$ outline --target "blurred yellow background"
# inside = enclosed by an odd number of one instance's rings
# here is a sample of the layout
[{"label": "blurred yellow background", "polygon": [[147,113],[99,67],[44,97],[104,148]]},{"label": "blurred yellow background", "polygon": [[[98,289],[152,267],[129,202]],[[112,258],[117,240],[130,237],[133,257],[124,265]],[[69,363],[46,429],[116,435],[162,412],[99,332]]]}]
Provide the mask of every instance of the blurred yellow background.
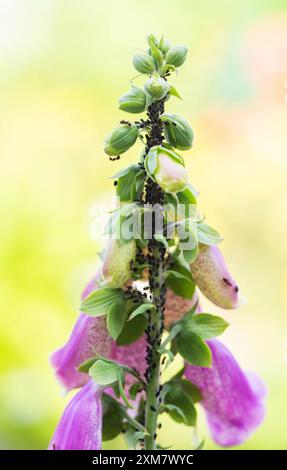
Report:
[{"label": "blurred yellow background", "polygon": [[[1,189],[0,212],[0,299],[1,309],[0,334],[0,448],[25,449],[45,448],[69,397],[63,397],[49,365],[49,354],[65,342],[76,319],[80,292],[95,269],[100,242],[93,230],[93,204],[110,202],[114,188],[108,177],[138,157],[132,150],[116,163],[109,162],[103,151],[103,138],[125,115],[117,109],[117,98],[129,89],[129,79],[135,75],[131,62],[132,53],[145,46],[146,33],[165,34],[174,44],[186,44],[189,49],[189,58],[174,81],[185,101],[170,100],[167,105],[168,111],[179,112],[191,122],[195,133],[195,146],[184,155],[192,183],[201,193],[200,204],[209,221],[226,238],[221,247],[248,302],[238,311],[222,313],[231,324],[223,338],[244,368],[251,369],[261,375],[268,387],[267,414],[265,422],[255,435],[239,448],[252,449],[287,449],[287,313],[287,220],[286,216],[287,156],[286,126],[287,120],[287,6],[285,0],[147,0],[143,2],[128,0],[0,0],[0,185]],[[166,419],[161,434],[162,445],[174,444],[174,448],[191,449],[194,442],[191,431]],[[206,448],[214,448],[201,415],[198,436],[206,438]],[[104,446],[119,449],[124,443],[120,439]],[[212,314],[218,309],[206,304]]]}]

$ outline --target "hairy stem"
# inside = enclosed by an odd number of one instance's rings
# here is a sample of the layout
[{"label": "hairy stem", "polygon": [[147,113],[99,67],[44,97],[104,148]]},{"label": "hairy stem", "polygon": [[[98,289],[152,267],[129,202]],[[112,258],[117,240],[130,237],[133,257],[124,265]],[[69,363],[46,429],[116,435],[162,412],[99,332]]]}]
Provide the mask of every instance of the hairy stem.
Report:
[{"label": "hairy stem", "polygon": [[[155,308],[150,312],[148,326],[146,331],[147,343],[147,368],[145,374],[147,384],[146,393],[145,420],[145,424],[148,434],[145,439],[145,450],[156,450],[156,434],[158,413],[158,409],[160,405],[160,364],[161,356],[157,351],[161,343],[162,334],[164,327],[164,313],[165,295],[166,289],[163,274],[164,270],[165,246],[154,239],[155,229],[156,224],[155,219],[159,214],[154,213],[154,217],[152,231],[152,238],[148,245],[149,271],[149,277],[150,291]],[[163,140],[162,130],[162,125],[159,119],[160,114],[164,111],[164,105],[162,100],[154,103],[149,107],[148,114],[150,129],[150,133],[147,137],[146,148],[146,155],[151,147],[161,144]],[[146,203],[159,207],[163,206],[164,196],[162,190],[153,180],[149,179],[146,182]]]}]

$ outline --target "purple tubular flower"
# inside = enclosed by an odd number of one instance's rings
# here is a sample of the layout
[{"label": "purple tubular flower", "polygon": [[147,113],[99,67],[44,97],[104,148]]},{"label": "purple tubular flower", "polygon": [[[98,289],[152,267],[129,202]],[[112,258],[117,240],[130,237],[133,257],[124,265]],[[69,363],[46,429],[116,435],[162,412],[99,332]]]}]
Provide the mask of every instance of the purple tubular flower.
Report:
[{"label": "purple tubular flower", "polygon": [[[121,364],[125,365],[131,368],[135,368],[140,374],[143,377],[146,367],[147,366],[145,357],[146,355],[146,340],[143,336],[136,341],[128,345],[124,346],[118,346],[116,342],[113,342],[110,358],[116,361]],[[134,381],[134,377],[129,374],[126,374],[126,383],[129,387]]]},{"label": "purple tubular flower", "polygon": [[98,354],[108,357],[110,356],[113,341],[108,334],[105,317],[89,317],[81,313],[66,344],[60,349],[55,352],[51,357],[51,363],[55,371],[56,376],[67,391],[77,388],[85,384],[89,378],[87,374],[77,371],[79,365],[88,359]]},{"label": "purple tubular flower", "polygon": [[[84,385],[89,379],[88,375],[78,371],[77,367],[86,360],[96,355],[97,353],[107,357],[111,354],[112,346],[113,342],[108,333],[106,326],[106,321],[105,317],[90,317],[81,313],[66,344],[61,348],[52,354],[50,360],[56,375],[60,382],[67,391]],[[90,282],[82,294],[83,299],[98,287],[97,281],[99,280],[101,274],[99,271]]]},{"label": "purple tubular flower", "polygon": [[227,309],[231,309],[239,307],[241,303],[238,286],[230,274],[227,268],[222,254],[217,246],[209,246],[200,244],[199,248],[200,248],[199,254],[195,261],[191,265],[191,271],[195,282],[206,298],[219,307]]},{"label": "purple tubular flower", "polygon": [[201,403],[206,412],[208,422],[213,440],[219,445],[225,447],[239,445],[249,437],[256,429],[260,424],[264,418],[265,410],[263,399],[266,394],[266,390],[260,379],[250,373],[244,373],[228,349],[218,340],[213,339],[207,341],[212,353],[212,368],[207,368],[194,366],[187,364],[185,370],[185,375],[201,392],[203,399]]},{"label": "purple tubular flower", "polygon": [[[55,371],[56,376],[67,391],[80,387],[86,383],[89,379],[88,375],[77,370],[78,366],[88,359],[98,354],[117,361],[130,367],[136,367],[139,372],[143,374],[146,366],[145,356],[146,352],[146,341],[144,336],[128,346],[118,346],[116,342],[110,337],[107,329],[105,316],[97,317],[91,317],[81,313],[66,344],[51,356],[51,363]],[[101,273],[98,273],[93,280],[89,283],[82,296],[84,298],[97,288],[97,283]],[[131,380],[131,376],[127,376],[127,382]]]},{"label": "purple tubular flower", "polygon": [[102,407],[99,387],[90,379],[86,384],[73,398],[66,408],[49,445],[49,450],[97,450],[101,449],[102,435]]}]

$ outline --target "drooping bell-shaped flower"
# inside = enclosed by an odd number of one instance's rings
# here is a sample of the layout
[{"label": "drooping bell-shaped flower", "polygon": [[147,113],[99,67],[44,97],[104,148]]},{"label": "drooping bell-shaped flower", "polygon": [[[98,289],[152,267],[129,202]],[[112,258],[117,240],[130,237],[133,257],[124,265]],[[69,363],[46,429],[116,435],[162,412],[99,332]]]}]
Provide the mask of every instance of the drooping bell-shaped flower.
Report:
[{"label": "drooping bell-shaped flower", "polygon": [[211,246],[200,244],[199,247],[199,253],[195,261],[191,265],[191,270],[194,281],[206,298],[221,308],[230,309],[236,308],[240,306],[239,288],[227,269],[223,256],[217,246]]},{"label": "drooping bell-shaped flower", "polygon": [[213,440],[219,445],[225,447],[237,445],[243,442],[253,433],[263,420],[265,412],[263,399],[266,393],[265,388],[260,379],[250,373],[244,373],[229,350],[219,340],[213,339],[207,341],[212,353],[212,364],[211,368],[198,367],[186,364],[185,375],[201,392],[203,399],[200,403],[204,407]]},{"label": "drooping bell-shaped flower", "polygon": [[[146,367],[146,362],[145,358],[146,352],[146,342],[145,337],[141,337],[130,345],[120,346],[110,337],[107,328],[105,316],[91,317],[81,313],[66,344],[51,356],[51,363],[55,371],[57,377],[67,391],[84,385],[89,379],[88,375],[77,370],[80,364],[84,362],[88,359],[98,354],[117,361],[122,364],[131,367],[135,367],[142,375]],[[82,295],[82,299],[86,297],[98,287],[97,282],[101,274],[100,271],[88,285]],[[127,382],[132,380],[132,376],[126,375]]]},{"label": "drooping bell-shaped flower", "polygon": [[49,450],[97,450],[101,449],[102,435],[102,414],[101,393],[99,387],[90,379],[73,398],[66,408],[57,427],[49,445]]},{"label": "drooping bell-shaped flower", "polygon": [[[61,348],[52,354],[50,360],[56,375],[60,382],[67,391],[82,386],[88,381],[88,375],[78,371],[77,367],[87,359],[98,354],[108,357],[111,353],[113,341],[109,335],[107,330],[105,317],[89,317],[81,312],[66,344]],[[98,288],[98,281],[101,275],[100,270],[87,286],[82,295],[82,299]]]},{"label": "drooping bell-shaped flower", "polygon": [[185,168],[183,159],[176,153],[164,147],[158,146],[153,146],[150,150],[145,160],[145,164],[147,171],[149,174],[165,192],[175,193],[181,191],[186,187],[188,176]]},{"label": "drooping bell-shaped flower", "polygon": [[99,354],[105,357],[110,357],[112,346],[112,340],[108,333],[106,325],[106,321],[105,317],[89,317],[81,312],[66,344],[61,348],[52,354],[50,361],[55,371],[56,376],[67,391],[82,386],[87,382],[88,378],[87,374],[77,371],[78,366],[89,358],[93,357]]},{"label": "drooping bell-shaped flower", "polygon": [[135,259],[136,251],[136,244],[134,239],[125,242],[121,242],[117,239],[110,239],[106,249],[104,258],[103,267],[103,277],[106,283],[111,287],[117,288],[121,288],[130,280],[131,276],[131,262]]}]

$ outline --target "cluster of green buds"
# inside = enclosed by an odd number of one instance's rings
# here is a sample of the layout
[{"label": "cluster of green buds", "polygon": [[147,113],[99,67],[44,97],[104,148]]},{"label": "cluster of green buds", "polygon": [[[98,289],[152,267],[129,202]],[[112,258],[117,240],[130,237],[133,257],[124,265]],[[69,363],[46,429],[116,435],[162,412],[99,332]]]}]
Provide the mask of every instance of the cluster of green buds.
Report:
[{"label": "cluster of green buds", "polygon": [[[142,87],[138,86],[132,85],[130,90],[119,98],[119,109],[126,112],[134,114],[138,114],[148,110],[152,103],[161,101],[165,102],[173,95],[179,97],[177,90],[167,81],[166,77],[177,70],[185,61],[187,54],[187,48],[184,46],[173,46],[163,37],[159,40],[153,35],[148,35],[148,50],[144,53],[138,53],[133,56],[133,67],[144,77],[149,76]],[[111,157],[121,155],[132,147],[136,142],[138,138],[142,139],[142,132],[148,132],[148,129],[140,122],[131,125],[123,120],[121,125],[113,130],[106,138],[104,150]],[[181,150],[186,150],[191,148],[193,140],[193,132],[186,120],[179,116],[174,114],[163,113],[160,118],[164,128],[164,132],[167,144],[174,148]]]}]

